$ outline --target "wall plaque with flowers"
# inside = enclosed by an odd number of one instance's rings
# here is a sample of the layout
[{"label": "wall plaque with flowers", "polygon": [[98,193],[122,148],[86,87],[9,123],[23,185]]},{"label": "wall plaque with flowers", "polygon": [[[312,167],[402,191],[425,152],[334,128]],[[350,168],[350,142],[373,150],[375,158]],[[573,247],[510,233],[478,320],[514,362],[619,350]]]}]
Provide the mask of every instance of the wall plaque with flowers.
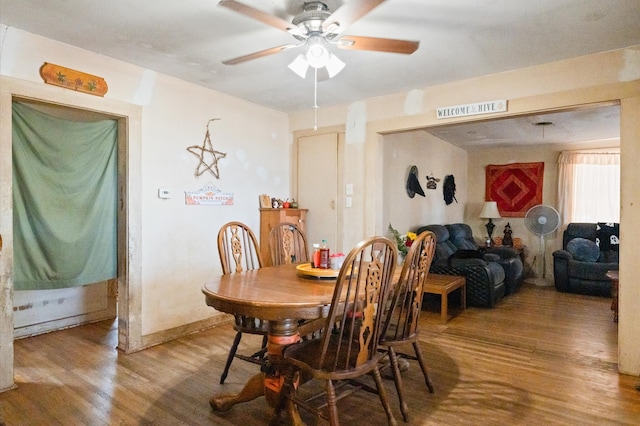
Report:
[{"label": "wall plaque with flowers", "polygon": [[53,64],[45,62],[40,69],[40,74],[45,83],[62,87],[81,92],[87,93],[98,96],[104,96],[108,89],[107,83],[105,82],[104,78],[92,75],[79,71]]}]

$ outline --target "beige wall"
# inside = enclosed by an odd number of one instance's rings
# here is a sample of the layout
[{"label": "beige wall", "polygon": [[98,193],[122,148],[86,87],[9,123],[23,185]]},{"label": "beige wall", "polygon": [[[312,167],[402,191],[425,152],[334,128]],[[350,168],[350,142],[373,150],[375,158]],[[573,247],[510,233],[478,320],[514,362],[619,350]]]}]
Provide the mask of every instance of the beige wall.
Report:
[{"label": "beige wall", "polygon": [[[464,209],[467,202],[468,183],[467,174],[467,152],[444,141],[424,131],[414,131],[385,135],[383,145],[383,191],[382,218],[383,224],[391,224],[401,235],[409,231],[415,231],[418,227],[430,224],[443,224],[463,221]],[[417,166],[419,173],[418,177],[425,196],[415,195],[413,199],[408,196],[406,186],[409,169],[413,165]],[[456,202],[446,205],[443,195],[443,183],[445,175],[453,175],[456,183]],[[436,190],[426,189],[426,175],[432,175],[440,179]]]},{"label": "beige wall", "polygon": [[[619,147],[619,140],[614,140],[603,142],[528,145],[516,147],[489,147],[470,150],[469,155],[469,193],[468,202],[465,209],[465,222],[471,226],[475,236],[486,235],[486,225],[487,220],[478,218],[485,196],[485,174],[486,166],[492,164],[498,165],[522,162],[544,162],[543,193],[543,204],[550,205],[557,208],[557,194],[558,172],[557,160],[560,152],[567,150],[590,149],[612,147]],[[528,265],[533,266],[533,256],[537,256],[540,250],[540,239],[526,229],[523,218],[511,218],[493,219],[495,225],[494,236],[503,236],[504,226],[509,223],[513,232],[512,237],[522,238],[523,244],[527,247],[525,251]],[[552,257],[552,252],[562,246],[562,236],[561,231],[545,236],[546,256],[546,277],[552,277],[553,272]]]},{"label": "beige wall", "polygon": [[[573,150],[619,147],[619,140],[558,144],[525,145],[514,147],[483,147],[466,150],[443,141],[423,130],[388,134],[384,136],[383,171],[383,187],[384,199],[382,209],[383,224],[392,223],[398,231],[414,230],[420,225],[462,222],[470,225],[480,245],[487,233],[486,226],[487,220],[478,218],[485,198],[485,166],[492,164],[506,164],[522,162],[544,162],[543,204],[557,207],[558,154],[564,150]],[[503,236],[504,226],[509,223],[513,232],[512,236],[521,238],[525,247],[527,268],[533,267],[533,257],[539,255],[540,239],[526,229],[523,218],[511,218],[493,219],[495,228],[493,236]],[[425,187],[425,176],[431,174],[442,179],[446,174],[453,174],[456,178],[457,191],[456,196],[458,202],[447,207],[443,200],[441,180],[436,191],[428,191]],[[411,200],[404,191],[409,165],[418,165],[421,184],[427,197],[416,196]],[[545,236],[547,265],[546,276],[551,278],[553,273],[552,252],[562,246],[561,232]]]},{"label": "beige wall", "polygon": [[[345,218],[345,227],[358,226],[363,230],[362,236],[383,233],[388,224],[383,220],[384,196],[376,189],[383,186],[384,135],[445,124],[436,118],[436,108],[499,99],[508,99],[508,112],[446,120],[446,124],[548,111],[604,102],[621,102],[621,216],[623,245],[621,249],[620,277],[622,286],[629,286],[621,292],[619,335],[619,370],[636,376],[640,374],[640,300],[640,283],[633,279],[635,262],[634,255],[640,248],[640,224],[639,218],[640,174],[634,165],[640,150],[640,45],[627,48],[481,77],[435,86],[419,88],[403,93],[369,99],[352,104],[322,106],[318,111],[318,126],[346,126],[346,140],[361,146],[366,155],[344,159],[356,167],[362,167],[364,172],[358,184],[364,185],[365,198],[352,211],[364,211],[364,226],[355,221],[355,215]],[[313,110],[290,114],[290,128],[295,131],[309,129],[313,122]],[[470,218],[478,208],[471,203],[466,214]],[[545,162],[553,161],[552,155],[544,154]]]},{"label": "beige wall", "polygon": [[[131,258],[135,280],[132,284],[136,324],[129,324],[146,336],[181,327],[212,317],[212,310],[206,307],[199,289],[208,276],[219,273],[214,234],[222,223],[235,218],[244,221],[254,228],[258,227],[257,197],[261,192],[286,198],[291,187],[288,166],[281,160],[290,156],[290,131],[308,131],[313,125],[313,110],[287,115],[128,64],[0,25],[1,45],[0,75],[17,79],[16,85],[44,94],[62,103],[87,104],[85,95],[43,85],[37,71],[45,60],[104,77],[110,88],[104,100],[92,99],[92,105],[106,104],[111,110],[130,110],[132,105],[141,109],[141,117],[134,117],[133,127],[139,126],[140,133],[133,138],[130,165],[136,179],[130,182],[130,203],[136,208],[129,236],[133,244]],[[361,236],[385,233],[384,200],[384,152],[387,135],[442,124],[435,117],[436,107],[499,99],[509,99],[509,111],[498,117],[621,99],[622,205],[622,233],[619,341],[620,349],[619,367],[622,372],[640,375],[640,283],[633,279],[636,253],[640,250],[640,170],[635,164],[640,153],[640,46],[538,66],[365,100],[348,105],[322,106],[318,112],[318,126],[346,128],[345,164],[350,165],[343,178],[364,190],[342,219],[352,233],[359,231]],[[10,233],[10,175],[7,171],[10,155],[10,115],[6,106],[11,96],[3,83],[0,104],[0,153],[0,233]],[[221,180],[193,176],[194,158],[185,147],[202,143],[207,120],[217,117],[223,119],[212,126],[213,147],[229,154],[220,166]],[[0,262],[0,359],[12,360],[11,271],[4,260]],[[210,180],[224,191],[236,193],[234,207],[185,207],[182,192],[199,188]],[[12,368],[3,361],[0,373],[0,390],[11,384]],[[173,199],[160,201],[156,196],[159,186],[173,190]],[[464,215],[474,216],[472,200]],[[4,239],[3,260],[11,246]],[[472,121],[474,117],[447,121]],[[138,335],[137,344],[144,344]]]},{"label": "beige wall", "polygon": [[[127,259],[131,281],[122,289],[129,293],[130,310],[119,324],[130,328],[132,334],[126,338],[127,350],[133,350],[215,322],[215,311],[207,307],[200,289],[208,277],[221,273],[216,244],[216,234],[222,224],[231,220],[241,220],[257,231],[259,225],[258,196],[263,193],[284,198],[290,197],[289,167],[290,137],[287,115],[161,74],[11,28],[0,26],[1,49],[0,148],[0,232],[3,237],[0,278],[0,390],[12,385],[13,306],[11,272],[11,98],[16,93],[53,102],[129,117],[124,130],[138,133],[129,135],[129,227],[127,237],[130,251]],[[45,61],[103,77],[110,88],[103,98],[43,84],[38,71]],[[196,178],[197,158],[186,150],[187,146],[202,145],[208,120],[221,118],[210,126],[213,148],[228,155],[219,162],[220,180],[208,173]],[[234,206],[186,206],[183,192],[196,190],[210,182],[223,191],[234,193]],[[172,199],[162,200],[157,197],[158,187],[172,190]]]}]

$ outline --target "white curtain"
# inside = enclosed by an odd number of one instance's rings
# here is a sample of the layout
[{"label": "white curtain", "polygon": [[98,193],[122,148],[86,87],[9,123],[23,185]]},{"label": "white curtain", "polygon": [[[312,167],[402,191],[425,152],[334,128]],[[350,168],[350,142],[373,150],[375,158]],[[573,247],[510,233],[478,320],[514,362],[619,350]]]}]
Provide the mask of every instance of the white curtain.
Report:
[{"label": "white curtain", "polygon": [[620,212],[620,152],[579,152],[565,151],[560,154],[558,160],[559,169],[558,192],[558,207],[563,225],[573,222],[619,222]]}]

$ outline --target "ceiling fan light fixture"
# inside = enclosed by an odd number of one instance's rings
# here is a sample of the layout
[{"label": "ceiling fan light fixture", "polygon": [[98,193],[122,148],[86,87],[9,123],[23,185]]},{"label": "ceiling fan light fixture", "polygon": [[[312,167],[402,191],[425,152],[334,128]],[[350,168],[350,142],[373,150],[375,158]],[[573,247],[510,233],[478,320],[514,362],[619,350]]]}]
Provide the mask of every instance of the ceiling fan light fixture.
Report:
[{"label": "ceiling fan light fixture", "polygon": [[346,64],[342,61],[335,55],[330,53],[328,62],[325,66],[328,72],[329,78],[332,78],[340,72],[344,68]]},{"label": "ceiling fan light fixture", "polygon": [[308,43],[307,41],[308,46],[306,54],[306,59],[310,66],[317,68],[321,68],[325,66],[329,61],[329,56],[330,54],[326,47],[323,44],[323,39],[318,36],[314,36],[309,38]]},{"label": "ceiling fan light fixture", "polygon": [[288,66],[291,70],[299,76],[304,79],[306,76],[307,71],[309,67],[309,64],[306,59],[304,53],[300,53]]}]

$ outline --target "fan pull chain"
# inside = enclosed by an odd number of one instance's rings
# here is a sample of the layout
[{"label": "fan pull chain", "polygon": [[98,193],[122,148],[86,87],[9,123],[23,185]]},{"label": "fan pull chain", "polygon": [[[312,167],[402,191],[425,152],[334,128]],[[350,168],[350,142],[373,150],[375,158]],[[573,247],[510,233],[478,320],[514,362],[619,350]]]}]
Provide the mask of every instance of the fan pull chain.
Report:
[{"label": "fan pull chain", "polygon": [[318,68],[314,68],[314,103],[313,107],[314,111],[314,131],[317,131],[317,111],[319,107],[318,108],[317,101],[317,78]]}]

